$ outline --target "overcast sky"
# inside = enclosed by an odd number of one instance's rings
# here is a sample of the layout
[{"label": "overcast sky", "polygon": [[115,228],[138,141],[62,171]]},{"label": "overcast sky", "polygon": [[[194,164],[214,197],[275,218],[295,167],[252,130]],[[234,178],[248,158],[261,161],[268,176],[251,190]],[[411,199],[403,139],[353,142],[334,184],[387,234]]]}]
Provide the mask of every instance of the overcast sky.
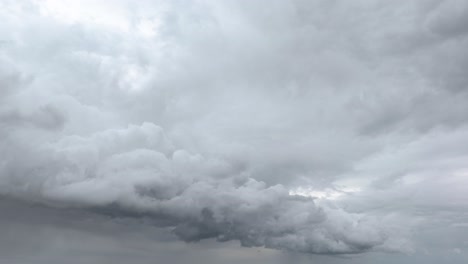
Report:
[{"label": "overcast sky", "polygon": [[93,263],[321,263],[325,264],[400,263],[468,263],[468,2],[464,0],[372,0],[277,0],[169,1],[145,0],[0,0],[0,263],[26,264]]}]

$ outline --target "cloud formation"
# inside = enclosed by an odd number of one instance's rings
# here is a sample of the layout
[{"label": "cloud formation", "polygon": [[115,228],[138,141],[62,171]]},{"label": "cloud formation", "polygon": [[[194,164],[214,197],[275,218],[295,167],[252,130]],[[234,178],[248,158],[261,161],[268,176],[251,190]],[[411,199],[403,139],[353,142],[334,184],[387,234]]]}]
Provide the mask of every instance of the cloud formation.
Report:
[{"label": "cloud formation", "polygon": [[463,146],[468,143],[466,75],[463,71],[467,65],[465,18],[468,8],[464,1],[410,3],[403,1],[396,3],[357,1],[195,1],[191,3],[154,1],[85,1],[77,6],[75,1],[6,1],[1,4],[0,47],[0,194],[6,197],[37,202],[59,208],[80,208],[111,216],[151,219],[151,225],[171,228],[177,237],[188,242],[211,238],[221,241],[238,240],[242,245],[323,254],[358,253],[377,250],[407,252],[424,247],[417,242],[410,242],[412,236],[419,237],[415,224],[431,226],[450,212],[449,223],[455,226],[463,224],[468,203],[465,194],[467,153]]},{"label": "cloud formation", "polygon": [[243,246],[261,246],[310,253],[356,253],[375,248],[387,249],[390,238],[390,230],[383,230],[376,219],[360,214],[351,214],[337,208],[319,207],[314,203],[314,199],[290,195],[287,188],[282,185],[269,186],[248,176],[245,171],[225,161],[191,154],[184,150],[175,150],[161,128],[151,123],[145,123],[140,126],[131,125],[125,129],[113,129],[100,132],[89,137],[69,136],[32,153],[26,163],[14,155],[4,161],[2,192],[13,197],[25,198],[61,207],[86,208],[107,215],[135,217],[150,217],[155,225],[173,227],[174,234],[187,242],[210,238],[215,238],[219,241],[239,240]]}]

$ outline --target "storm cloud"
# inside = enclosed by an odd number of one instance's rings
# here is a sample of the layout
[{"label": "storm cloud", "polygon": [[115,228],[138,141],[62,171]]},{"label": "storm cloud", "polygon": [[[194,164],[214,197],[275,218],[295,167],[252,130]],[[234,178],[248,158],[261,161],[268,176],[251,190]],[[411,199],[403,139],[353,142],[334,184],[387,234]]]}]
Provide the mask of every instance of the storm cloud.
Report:
[{"label": "storm cloud", "polygon": [[[0,194],[4,201],[40,205],[47,212],[74,211],[111,222],[124,219],[148,229],[163,228],[180,240],[191,242],[213,239],[220,242],[239,241],[242,246],[331,255],[388,252],[399,254],[427,254],[434,249],[466,257],[468,209],[467,185],[468,99],[466,18],[468,6],[464,1],[311,1],[65,1],[1,1],[0,8]],[[445,241],[438,240],[442,233],[451,237]],[[9,216],[15,211],[3,209]]]}]

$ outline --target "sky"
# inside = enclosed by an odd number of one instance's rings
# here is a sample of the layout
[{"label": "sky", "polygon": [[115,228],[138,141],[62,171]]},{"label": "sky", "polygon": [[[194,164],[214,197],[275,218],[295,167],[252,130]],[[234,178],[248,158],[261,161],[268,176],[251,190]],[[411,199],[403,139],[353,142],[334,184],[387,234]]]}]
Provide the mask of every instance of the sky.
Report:
[{"label": "sky", "polygon": [[468,52],[468,2],[463,0],[392,1],[340,0],[173,0],[0,0],[0,235],[0,263],[79,263],[315,263],[324,264],[401,263],[468,263]]}]

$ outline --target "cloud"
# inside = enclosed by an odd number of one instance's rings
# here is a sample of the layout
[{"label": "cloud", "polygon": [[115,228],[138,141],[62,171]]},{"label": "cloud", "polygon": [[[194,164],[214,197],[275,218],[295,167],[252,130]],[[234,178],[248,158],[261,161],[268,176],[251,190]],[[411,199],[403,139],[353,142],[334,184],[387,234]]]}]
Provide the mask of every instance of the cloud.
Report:
[{"label": "cloud", "polygon": [[[88,1],[79,5],[57,1],[8,1],[1,4],[0,89],[0,193],[8,197],[38,202],[60,208],[81,208],[104,215],[152,219],[152,225],[172,228],[174,235],[187,242],[211,238],[221,241],[238,240],[245,246],[258,246],[310,253],[340,254],[382,250],[409,252],[422,241],[410,242],[417,225],[437,226],[446,211],[450,212],[450,224],[460,224],[461,213],[466,207],[463,186],[466,181],[467,104],[466,53],[466,33],[463,29],[466,6],[460,1],[414,3],[302,1],[215,2],[211,1],[177,2],[141,1],[137,4],[126,1]],[[309,197],[322,192],[341,193],[333,199]],[[311,190],[312,194],[290,195],[299,190]],[[458,248],[455,241],[444,245],[449,249]]]},{"label": "cloud", "polygon": [[310,253],[356,253],[378,247],[385,249],[390,233],[380,227],[378,220],[359,214],[351,214],[338,209],[320,207],[315,204],[313,198],[290,196],[287,189],[281,185],[268,186],[264,183],[249,177],[242,171],[223,160],[206,158],[198,154],[193,155],[183,150],[175,150],[160,128],[150,123],[145,123],[140,126],[130,126],[126,129],[104,131],[86,138],[74,136],[66,137],[55,144],[47,146],[39,153],[42,159],[20,166],[15,164],[16,160],[5,160],[7,171],[2,171],[2,175],[12,175],[1,180],[8,185],[2,187],[2,192],[14,196],[25,197],[60,207],[67,206],[91,209],[95,212],[133,217],[140,215],[154,218],[157,226],[171,226],[175,235],[188,242],[215,237],[218,241],[240,240],[243,246],[261,246]]}]

